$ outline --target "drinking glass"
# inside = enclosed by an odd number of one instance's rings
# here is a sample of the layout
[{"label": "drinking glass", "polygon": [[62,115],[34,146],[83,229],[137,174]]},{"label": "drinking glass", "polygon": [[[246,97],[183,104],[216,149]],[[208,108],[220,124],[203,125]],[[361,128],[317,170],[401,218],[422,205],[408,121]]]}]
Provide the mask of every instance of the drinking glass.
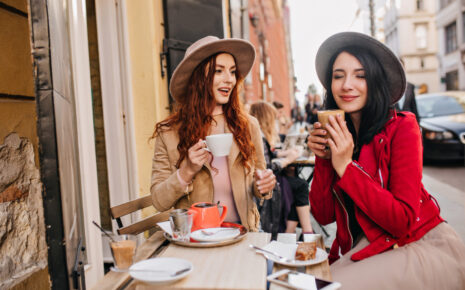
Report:
[{"label": "drinking glass", "polygon": [[169,218],[173,234],[173,238],[178,241],[189,242],[190,236],[193,220],[193,213],[188,211],[187,209],[176,209],[169,213],[171,214]]},{"label": "drinking glass", "polygon": [[118,269],[128,269],[133,263],[133,259],[136,251],[137,243],[137,237],[133,235],[118,235],[113,237],[114,241],[110,241],[110,247],[115,266]]}]

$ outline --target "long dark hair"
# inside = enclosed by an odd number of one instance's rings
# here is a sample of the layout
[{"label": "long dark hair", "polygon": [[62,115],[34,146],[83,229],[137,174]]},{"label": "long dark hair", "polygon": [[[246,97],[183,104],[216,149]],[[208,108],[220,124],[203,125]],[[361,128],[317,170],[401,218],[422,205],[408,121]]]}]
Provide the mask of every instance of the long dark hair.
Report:
[{"label": "long dark hair", "polygon": [[391,100],[388,84],[386,80],[386,74],[379,60],[366,49],[359,47],[345,47],[333,55],[328,65],[329,69],[325,79],[325,87],[328,88],[326,95],[324,106],[325,109],[338,109],[331,90],[331,86],[333,73],[333,65],[338,55],[342,52],[346,52],[357,58],[362,65],[365,71],[365,78],[367,85],[367,102],[362,111],[359,131],[357,136],[354,126],[350,118],[346,117],[349,130],[354,137],[354,141],[359,147],[370,142],[376,134],[380,132],[388,120]]}]

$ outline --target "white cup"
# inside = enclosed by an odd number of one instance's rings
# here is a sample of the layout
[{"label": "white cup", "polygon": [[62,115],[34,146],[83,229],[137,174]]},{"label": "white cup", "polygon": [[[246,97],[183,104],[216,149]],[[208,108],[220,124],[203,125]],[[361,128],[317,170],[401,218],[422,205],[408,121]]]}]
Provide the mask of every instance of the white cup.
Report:
[{"label": "white cup", "polygon": [[229,155],[233,140],[233,134],[231,133],[225,133],[223,134],[218,134],[206,136],[206,141],[204,141],[207,146],[206,150],[211,152],[214,156],[218,157],[225,156]]}]

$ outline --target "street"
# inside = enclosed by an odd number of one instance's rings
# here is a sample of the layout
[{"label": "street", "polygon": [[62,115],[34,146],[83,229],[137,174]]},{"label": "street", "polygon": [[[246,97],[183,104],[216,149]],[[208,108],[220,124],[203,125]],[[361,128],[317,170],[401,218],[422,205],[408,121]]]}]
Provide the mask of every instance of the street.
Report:
[{"label": "street", "polygon": [[431,164],[424,167],[423,176],[423,183],[428,192],[436,198],[441,208],[441,215],[458,233],[465,242],[465,166],[462,164]]},{"label": "street", "polygon": [[[423,183],[426,189],[431,195],[435,197],[439,204],[441,209],[441,215],[457,232],[464,242],[465,240],[465,167],[462,163],[454,164],[429,164],[424,166],[423,177]],[[330,246],[334,238],[336,227],[335,223],[333,223],[324,227],[329,234],[329,238],[324,236],[326,246]],[[312,225],[317,233],[321,233],[321,229],[312,217]]]}]

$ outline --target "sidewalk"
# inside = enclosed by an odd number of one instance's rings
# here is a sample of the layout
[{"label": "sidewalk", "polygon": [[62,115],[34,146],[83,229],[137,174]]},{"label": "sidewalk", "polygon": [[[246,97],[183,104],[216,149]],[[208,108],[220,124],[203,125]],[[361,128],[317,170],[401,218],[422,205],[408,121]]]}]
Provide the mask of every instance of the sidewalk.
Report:
[{"label": "sidewalk", "polygon": [[[441,210],[441,215],[457,232],[464,242],[465,240],[465,191],[461,191],[447,184],[437,180],[430,176],[423,174],[423,184],[428,192],[437,199]],[[335,222],[324,227],[330,237],[326,237],[312,216],[311,217],[312,226],[316,233],[321,233],[324,238],[325,244],[326,246],[330,247],[335,237],[336,230],[337,228]]]},{"label": "sidewalk", "polygon": [[465,240],[465,192],[457,189],[447,184],[437,180],[425,174],[423,176],[423,183],[426,189],[430,194],[436,198],[439,204],[441,211],[441,215],[457,232],[464,242]]}]

